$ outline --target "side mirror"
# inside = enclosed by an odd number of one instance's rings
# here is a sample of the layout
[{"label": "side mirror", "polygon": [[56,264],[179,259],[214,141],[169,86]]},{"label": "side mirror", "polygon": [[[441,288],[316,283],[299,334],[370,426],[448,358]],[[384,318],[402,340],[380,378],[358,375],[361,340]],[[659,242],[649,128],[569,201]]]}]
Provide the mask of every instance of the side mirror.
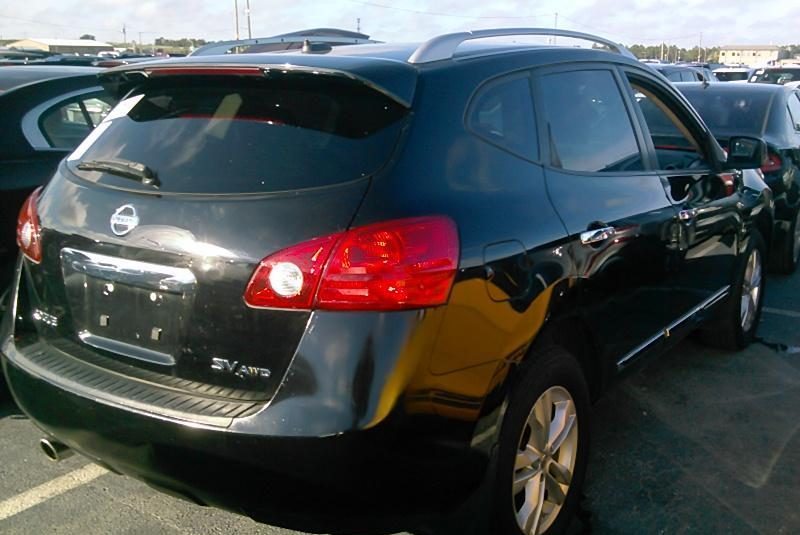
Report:
[{"label": "side mirror", "polygon": [[763,165],[767,152],[767,148],[764,141],[756,138],[746,137],[731,137],[728,146],[728,156],[724,166],[727,169],[754,169],[759,168]]}]

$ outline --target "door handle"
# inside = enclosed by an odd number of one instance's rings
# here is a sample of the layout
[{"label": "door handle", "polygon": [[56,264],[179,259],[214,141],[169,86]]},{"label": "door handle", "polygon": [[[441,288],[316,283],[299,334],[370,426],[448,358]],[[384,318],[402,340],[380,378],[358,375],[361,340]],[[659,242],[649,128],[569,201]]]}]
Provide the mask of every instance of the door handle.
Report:
[{"label": "door handle", "polygon": [[585,245],[590,245],[605,241],[614,236],[616,232],[615,228],[610,226],[601,228],[589,230],[581,233],[580,235],[581,243]]},{"label": "door handle", "polygon": [[685,209],[679,211],[678,216],[679,220],[684,222],[688,222],[696,218],[698,211],[697,209]]}]

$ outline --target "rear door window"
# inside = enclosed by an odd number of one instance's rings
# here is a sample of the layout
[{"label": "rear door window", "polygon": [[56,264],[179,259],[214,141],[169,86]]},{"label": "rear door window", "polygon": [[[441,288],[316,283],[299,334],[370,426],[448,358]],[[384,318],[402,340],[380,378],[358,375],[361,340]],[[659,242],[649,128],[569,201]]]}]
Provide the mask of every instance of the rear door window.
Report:
[{"label": "rear door window", "polygon": [[523,74],[493,82],[481,88],[474,99],[470,108],[468,123],[470,129],[482,139],[527,159],[538,160],[538,145],[529,75]]},{"label": "rear door window", "polygon": [[642,158],[630,118],[614,75],[608,70],[587,70],[552,73],[542,76],[540,82],[542,109],[549,137],[550,159],[551,165],[567,170],[593,173],[604,172],[638,171],[643,169]]},{"label": "rear door window", "polygon": [[388,159],[397,141],[406,109],[382,93],[349,79],[313,74],[293,74],[281,78],[216,76],[167,76],[152,80],[120,104],[121,112],[113,110],[101,134],[69,158],[72,170],[86,179],[122,187],[138,187],[137,182],[101,172],[77,170],[78,163],[94,161],[126,161],[144,165],[157,175],[161,192],[186,193],[259,193],[325,186],[369,176],[377,171]]}]

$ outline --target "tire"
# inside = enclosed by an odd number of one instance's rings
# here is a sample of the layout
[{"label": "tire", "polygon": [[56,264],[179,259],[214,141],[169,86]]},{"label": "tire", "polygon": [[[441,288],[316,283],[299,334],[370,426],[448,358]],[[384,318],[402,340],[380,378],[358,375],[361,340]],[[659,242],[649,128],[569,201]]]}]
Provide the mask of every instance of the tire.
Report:
[{"label": "tire", "polygon": [[[513,389],[501,432],[498,455],[493,524],[499,528],[491,532],[498,535],[526,535],[543,534],[552,535],[564,532],[578,509],[588,456],[589,446],[591,407],[588,388],[580,366],[572,356],[561,348],[555,346],[544,349],[532,356],[531,364]],[[548,421],[549,432],[545,431],[537,422]],[[564,422],[555,429],[550,425],[557,422]],[[537,506],[540,502],[539,512],[537,525]],[[515,480],[521,483],[515,486]]]},{"label": "tire", "polygon": [[[701,340],[707,345],[723,349],[734,350],[742,349],[751,343],[755,337],[762,310],[765,283],[764,270],[764,262],[766,250],[765,243],[759,232],[753,229],[747,248],[738,265],[731,286],[731,292],[720,310],[719,315],[701,330]],[[745,299],[749,296],[747,315],[745,311]]]},{"label": "tire", "polygon": [[779,272],[785,274],[791,274],[796,270],[800,256],[800,208],[794,214],[794,216],[787,230],[781,233],[781,238],[779,243],[775,244],[776,251],[774,261],[774,268]]}]

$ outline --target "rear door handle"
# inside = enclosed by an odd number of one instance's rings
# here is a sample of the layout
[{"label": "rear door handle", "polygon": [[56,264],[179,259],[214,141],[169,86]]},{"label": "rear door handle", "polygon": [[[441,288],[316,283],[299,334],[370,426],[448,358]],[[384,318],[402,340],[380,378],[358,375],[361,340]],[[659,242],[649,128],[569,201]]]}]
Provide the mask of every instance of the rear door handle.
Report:
[{"label": "rear door handle", "polygon": [[580,234],[581,243],[585,245],[590,245],[605,241],[614,236],[616,232],[615,228],[610,226],[597,229],[588,230]]}]

